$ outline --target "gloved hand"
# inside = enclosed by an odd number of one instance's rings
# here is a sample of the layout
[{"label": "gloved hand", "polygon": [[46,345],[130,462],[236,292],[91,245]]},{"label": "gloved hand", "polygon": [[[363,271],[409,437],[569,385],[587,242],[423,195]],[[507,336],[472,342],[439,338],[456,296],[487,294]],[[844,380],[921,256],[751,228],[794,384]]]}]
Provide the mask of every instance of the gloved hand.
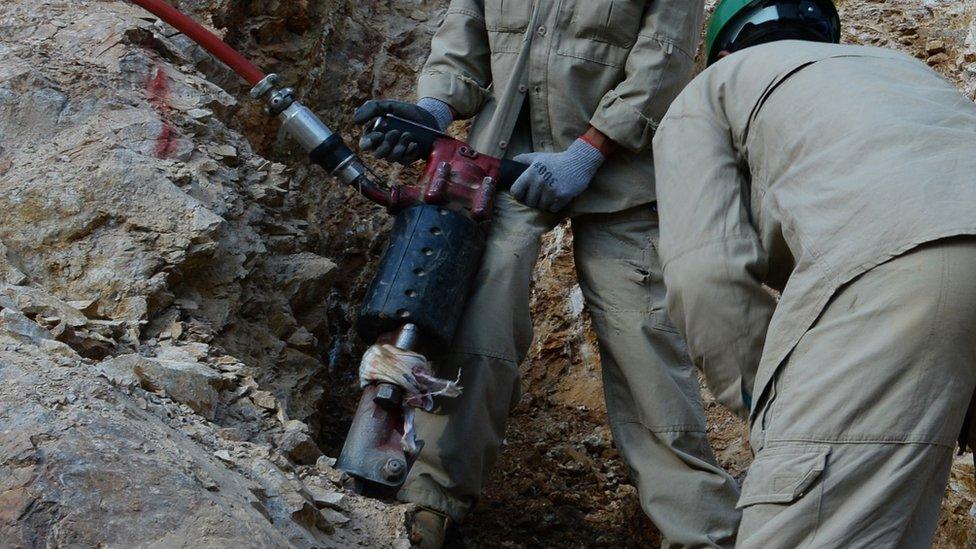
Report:
[{"label": "gloved hand", "polygon": [[[391,114],[443,132],[453,121],[453,112],[447,104],[432,98],[423,98],[416,104],[392,100],[369,100],[355,112],[353,120],[355,124],[365,124],[380,116]],[[411,133],[392,130],[387,132],[367,131],[361,139],[359,145],[362,150],[371,151],[375,157],[408,165],[419,159],[419,148],[415,138]]]},{"label": "gloved hand", "polygon": [[589,186],[594,176],[606,158],[597,148],[582,139],[577,139],[567,150],[559,153],[529,153],[516,156],[513,160],[531,165],[511,186],[511,194],[519,201],[528,206],[541,210],[555,213],[563,209]]}]

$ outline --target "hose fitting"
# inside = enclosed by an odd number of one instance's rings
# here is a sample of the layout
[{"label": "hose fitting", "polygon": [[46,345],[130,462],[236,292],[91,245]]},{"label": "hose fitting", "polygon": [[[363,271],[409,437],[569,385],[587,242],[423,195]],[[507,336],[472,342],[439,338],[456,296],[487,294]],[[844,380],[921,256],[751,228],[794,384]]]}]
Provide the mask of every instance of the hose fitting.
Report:
[{"label": "hose fitting", "polygon": [[257,100],[261,99],[278,85],[280,81],[280,77],[275,73],[271,73],[259,82],[250,90],[249,94],[252,99]]}]

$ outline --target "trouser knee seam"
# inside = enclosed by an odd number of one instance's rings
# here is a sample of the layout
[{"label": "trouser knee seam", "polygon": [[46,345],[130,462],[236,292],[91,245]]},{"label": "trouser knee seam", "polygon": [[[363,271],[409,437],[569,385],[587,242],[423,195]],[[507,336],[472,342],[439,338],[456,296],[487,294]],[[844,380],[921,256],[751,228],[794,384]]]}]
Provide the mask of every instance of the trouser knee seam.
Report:
[{"label": "trouser knee seam", "polygon": [[700,425],[692,424],[685,424],[661,426],[649,426],[638,420],[619,420],[614,422],[621,425],[627,424],[632,425],[637,425],[652,433],[705,433],[707,430]]},{"label": "trouser knee seam", "polygon": [[822,444],[845,445],[915,445],[944,447],[954,449],[956,445],[955,441],[949,442],[926,440],[922,439],[908,438],[895,439],[882,437],[868,437],[858,439],[810,436],[778,437],[774,438],[766,436],[764,447],[767,447],[775,443],[807,443]]}]

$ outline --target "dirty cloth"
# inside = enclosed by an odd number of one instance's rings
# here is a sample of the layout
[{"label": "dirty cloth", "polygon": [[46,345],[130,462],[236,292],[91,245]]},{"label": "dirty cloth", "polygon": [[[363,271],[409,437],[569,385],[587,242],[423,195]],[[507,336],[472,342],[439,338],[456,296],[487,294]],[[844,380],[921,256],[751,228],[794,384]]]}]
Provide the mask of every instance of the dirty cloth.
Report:
[{"label": "dirty cloth", "polygon": [[[905,380],[895,374],[912,356],[946,354],[942,340],[911,333],[910,315],[865,316],[803,360],[808,370],[796,376],[811,384],[789,398],[807,403],[810,413],[789,418],[811,428],[783,440],[766,429],[767,411],[786,405],[773,384],[802,339],[814,331],[829,302],[845,284],[922,244],[953,236],[976,234],[976,105],[927,66],[901,53],[868,47],[783,41],[742,50],[716,63],[696,78],[676,100],[654,139],[655,155],[682,160],[658,164],[658,192],[661,217],[661,251],[670,317],[687,337],[691,355],[719,400],[733,407],[743,406],[743,394],[752,394],[751,443],[760,458],[768,444],[784,455],[767,454],[759,469],[750,473],[754,483],[775,482],[776,466],[789,467],[791,447],[816,442],[831,446],[849,433],[878,436],[877,443],[900,442],[903,452],[919,451],[905,461],[929,472],[942,460],[930,451],[932,433],[919,424],[921,439],[903,439],[904,431],[884,432],[889,424],[871,419],[878,415],[895,418],[933,410],[926,422],[953,422],[950,404],[876,398],[847,373],[859,368],[891,382],[894,395],[908,383],[922,394],[952,399],[973,389],[964,384],[946,385],[944,395],[932,390],[949,364],[923,376],[920,362]],[[875,504],[871,476],[863,476],[863,491],[857,491],[858,472],[850,470],[848,491],[868,506]],[[900,478],[899,461],[887,462],[862,447],[844,446],[829,455],[857,452],[891,469],[892,478]],[[900,300],[918,284],[893,282],[875,300]],[[902,338],[868,339],[872,322]],[[904,360],[884,349],[903,340]],[[832,532],[833,516],[820,516],[823,532]],[[825,421],[832,410],[850,423]],[[782,292],[778,304],[764,285]],[[820,376],[831,385],[813,384]],[[910,345],[927,345],[924,352]]]},{"label": "dirty cloth", "polygon": [[[696,372],[688,357],[684,341],[664,312],[664,290],[657,254],[657,215],[649,205],[613,214],[592,214],[572,218],[573,242],[578,279],[599,341],[606,404],[613,437],[638,489],[641,506],[671,544],[690,547],[731,547],[740,516],[734,508],[739,493],[735,481],[718,465],[709,446]],[[498,456],[509,413],[519,400],[519,363],[526,357],[533,335],[529,306],[531,277],[543,234],[560,221],[556,216],[531,209],[500,193],[485,255],[457,335],[447,355],[437,361],[439,375],[450,378],[459,370],[465,391],[461,397],[443,403],[432,413],[417,412],[418,436],[427,443],[398,497],[443,511],[460,521],[471,510]]]},{"label": "dirty cloth", "polygon": [[436,377],[426,357],[418,353],[402,349],[390,344],[378,344],[370,347],[364,354],[359,369],[361,388],[371,383],[390,383],[403,388],[406,393],[405,403],[412,407],[430,411],[433,407],[433,397],[438,396],[454,398],[462,394],[462,388],[457,382]]},{"label": "dirty cloth", "polygon": [[426,357],[418,353],[402,349],[390,344],[377,344],[371,346],[364,354],[359,368],[360,384],[362,388],[372,383],[390,383],[403,389],[405,393],[403,401],[405,410],[404,421],[403,449],[409,455],[415,455],[420,450],[416,437],[414,409],[433,410],[433,397],[456,398],[462,393],[462,388],[457,381],[436,378]]},{"label": "dirty cloth", "polygon": [[592,125],[620,145],[597,174],[590,188],[572,203],[570,213],[615,212],[654,200],[654,162],[649,152],[654,130],[672,100],[692,76],[703,12],[703,0],[452,0],[432,45],[432,52],[419,78],[418,97],[433,97],[451,105],[461,118],[476,117],[468,141],[477,151],[498,157],[507,153],[523,102],[530,105],[532,152],[555,152],[565,150]]},{"label": "dirty cloth", "polygon": [[763,404],[753,437],[765,441],[746,477],[739,504],[744,512],[737,545],[746,548],[795,547],[869,547],[914,548],[931,546],[953,458],[954,446],[976,382],[976,237],[958,237],[926,244],[870,270],[840,290],[774,377],[771,398]]}]

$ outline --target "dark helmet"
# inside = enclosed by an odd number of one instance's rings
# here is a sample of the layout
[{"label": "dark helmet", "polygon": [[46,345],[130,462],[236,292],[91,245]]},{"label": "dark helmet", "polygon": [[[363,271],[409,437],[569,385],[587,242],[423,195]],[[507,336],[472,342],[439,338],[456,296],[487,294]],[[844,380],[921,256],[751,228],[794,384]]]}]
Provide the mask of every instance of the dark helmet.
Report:
[{"label": "dark helmet", "polygon": [[736,51],[750,46],[782,39],[796,39],[838,43],[840,39],[840,20],[832,0],[722,0],[710,20],[706,41],[708,64],[714,63],[721,51]]}]

